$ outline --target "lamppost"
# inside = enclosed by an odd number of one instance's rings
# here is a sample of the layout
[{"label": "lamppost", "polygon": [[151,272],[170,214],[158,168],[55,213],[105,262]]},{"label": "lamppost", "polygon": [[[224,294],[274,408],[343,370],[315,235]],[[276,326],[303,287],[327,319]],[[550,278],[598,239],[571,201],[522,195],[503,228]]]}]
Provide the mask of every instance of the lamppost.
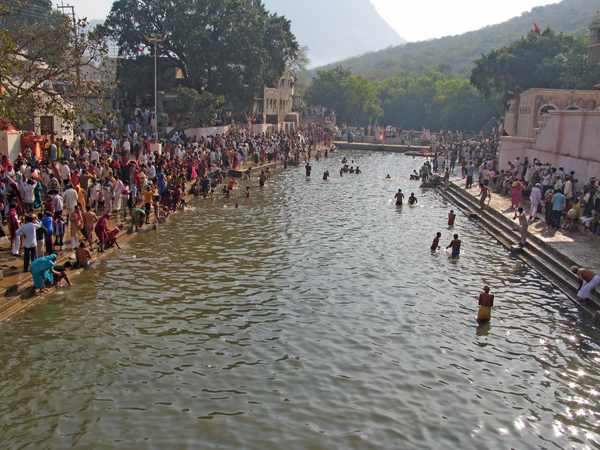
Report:
[{"label": "lamppost", "polygon": [[165,40],[165,36],[152,33],[150,36],[146,36],[146,40],[154,43],[154,90],[155,102],[154,133],[154,144],[158,144],[157,133],[158,122],[157,99],[157,43]]}]

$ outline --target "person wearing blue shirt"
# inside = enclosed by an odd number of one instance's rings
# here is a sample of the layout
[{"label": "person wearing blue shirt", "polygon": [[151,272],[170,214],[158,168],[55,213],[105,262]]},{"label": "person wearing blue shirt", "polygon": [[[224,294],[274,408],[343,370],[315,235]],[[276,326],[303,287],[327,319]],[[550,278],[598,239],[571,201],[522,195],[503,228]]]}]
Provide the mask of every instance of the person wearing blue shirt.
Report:
[{"label": "person wearing blue shirt", "polygon": [[45,216],[42,220],[42,226],[44,229],[45,235],[45,239],[46,253],[50,255],[53,253],[53,245],[52,241],[53,235],[53,218],[51,212],[46,212]]},{"label": "person wearing blue shirt", "polygon": [[553,228],[558,229],[560,226],[561,217],[564,206],[567,200],[559,189],[554,195],[552,199],[552,207],[551,222],[549,225],[553,226]]}]

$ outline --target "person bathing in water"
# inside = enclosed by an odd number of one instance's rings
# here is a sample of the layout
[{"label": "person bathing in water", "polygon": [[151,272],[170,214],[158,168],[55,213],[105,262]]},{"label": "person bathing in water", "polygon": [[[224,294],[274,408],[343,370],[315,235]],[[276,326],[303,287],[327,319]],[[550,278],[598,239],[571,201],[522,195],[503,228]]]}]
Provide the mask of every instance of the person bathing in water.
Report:
[{"label": "person bathing in water", "polygon": [[396,200],[396,204],[397,206],[401,206],[403,202],[404,194],[403,195],[401,189],[398,189],[398,192],[396,193],[394,197]]},{"label": "person bathing in water", "polygon": [[453,226],[455,221],[456,215],[452,209],[448,215],[448,226]]},{"label": "person bathing in water", "polygon": [[414,194],[415,193],[411,193],[411,194],[408,199],[409,206],[410,205],[415,205],[417,203],[417,199]]},{"label": "person bathing in water", "polygon": [[456,257],[460,255],[460,251],[461,241],[458,237],[459,237],[458,234],[454,234],[454,238],[451,242],[445,249],[452,248],[452,257]]},{"label": "person bathing in water", "polygon": [[439,241],[441,237],[441,232],[437,232],[436,236],[434,239],[432,244],[430,248],[432,250],[430,251],[435,251],[440,248],[439,245]]},{"label": "person bathing in water", "polygon": [[486,322],[490,320],[491,316],[491,307],[493,306],[494,296],[493,294],[490,294],[490,288],[486,284],[483,288],[484,292],[479,294],[479,301],[478,303],[480,307],[478,312],[477,319],[478,322]]}]

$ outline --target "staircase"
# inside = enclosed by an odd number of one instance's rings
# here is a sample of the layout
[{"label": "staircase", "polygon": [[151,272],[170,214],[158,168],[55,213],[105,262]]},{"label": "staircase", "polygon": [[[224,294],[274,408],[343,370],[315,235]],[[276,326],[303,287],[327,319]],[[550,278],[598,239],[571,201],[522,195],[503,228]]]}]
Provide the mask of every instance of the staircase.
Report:
[{"label": "staircase", "polygon": [[532,267],[569,297],[575,304],[588,313],[595,319],[600,320],[600,295],[593,289],[588,307],[581,305],[576,298],[580,280],[570,271],[570,267],[579,264],[557,251],[548,244],[534,235],[528,234],[526,246],[522,249],[516,247],[520,240],[520,233],[512,230],[517,224],[494,209],[487,207],[482,211],[479,207],[479,199],[458,187],[452,182],[447,191],[438,187],[437,192],[474,220],[486,231],[526,263]]}]

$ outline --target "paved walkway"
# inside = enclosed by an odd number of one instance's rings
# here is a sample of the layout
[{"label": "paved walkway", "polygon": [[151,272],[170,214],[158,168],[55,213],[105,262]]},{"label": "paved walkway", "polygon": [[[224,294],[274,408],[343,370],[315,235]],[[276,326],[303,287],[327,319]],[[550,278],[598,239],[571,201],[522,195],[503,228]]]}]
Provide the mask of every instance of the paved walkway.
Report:
[{"label": "paved walkway", "polygon": [[[550,245],[557,251],[577,262],[582,266],[596,273],[600,273],[600,255],[598,250],[600,243],[600,237],[589,232],[579,231],[582,229],[574,227],[570,230],[560,229],[557,230],[550,227],[545,223],[543,214],[538,214],[539,221],[529,225],[528,231]],[[511,220],[513,219],[515,211],[511,206],[511,200],[510,196],[504,196],[493,192],[489,206]],[[465,189],[465,180],[458,176],[451,176],[451,181],[456,185],[472,195],[478,197],[480,190],[476,182],[471,189]],[[530,202],[527,200],[521,205],[529,216]]]}]

